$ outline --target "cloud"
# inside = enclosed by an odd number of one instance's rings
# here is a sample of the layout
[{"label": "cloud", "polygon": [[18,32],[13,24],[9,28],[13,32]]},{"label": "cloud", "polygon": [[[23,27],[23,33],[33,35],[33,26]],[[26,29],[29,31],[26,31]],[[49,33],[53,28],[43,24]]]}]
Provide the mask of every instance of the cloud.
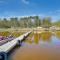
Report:
[{"label": "cloud", "polygon": [[46,17],[51,17],[52,20],[50,21],[54,22],[60,19],[60,14],[56,15],[55,13],[55,15],[53,14],[49,15],[51,14],[39,14],[38,17],[39,15],[41,19],[45,18]]},{"label": "cloud", "polygon": [[60,10],[56,10],[56,12],[60,12]]},{"label": "cloud", "polygon": [[29,1],[27,0],[23,0],[21,1],[25,4],[29,4]]},{"label": "cloud", "polygon": [[49,14],[55,14],[60,13],[60,10],[57,10],[53,11],[49,11]]}]

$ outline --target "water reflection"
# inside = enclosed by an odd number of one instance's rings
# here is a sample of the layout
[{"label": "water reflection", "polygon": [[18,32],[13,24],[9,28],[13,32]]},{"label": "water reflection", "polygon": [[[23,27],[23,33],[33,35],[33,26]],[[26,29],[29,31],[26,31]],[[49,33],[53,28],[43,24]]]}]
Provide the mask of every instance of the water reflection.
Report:
[{"label": "water reflection", "polygon": [[[52,32],[54,33],[50,32],[43,32],[41,33],[32,33],[28,36],[30,37],[27,37],[25,41],[22,43],[22,47],[18,50],[17,50],[11,55],[12,59],[10,60],[60,60],[60,41],[59,37],[60,39],[59,35],[60,36],[59,32]],[[14,54],[14,55],[13,56],[13,54]]]},{"label": "water reflection", "polygon": [[38,44],[41,37],[41,35],[37,33],[36,32],[33,36],[33,39],[36,44]]},{"label": "water reflection", "polygon": [[31,44],[33,43],[38,44],[40,41],[45,42],[51,43],[54,39],[54,41],[57,40],[57,42],[60,38],[60,32],[54,32],[54,34],[51,32],[44,32],[40,33],[34,33],[30,34],[30,35],[26,40],[25,42],[27,42]]},{"label": "water reflection", "polygon": [[60,48],[60,42],[59,38],[55,37],[57,36],[59,35],[56,35],[56,36],[52,36],[51,43],[53,45],[56,47],[57,46],[58,47],[59,46]]},{"label": "water reflection", "polygon": [[55,33],[56,36],[59,40],[60,38],[60,31],[56,32]]},{"label": "water reflection", "polygon": [[43,41],[48,41],[49,42],[51,40],[52,34],[51,32],[43,32],[42,34],[41,32],[41,37]]}]

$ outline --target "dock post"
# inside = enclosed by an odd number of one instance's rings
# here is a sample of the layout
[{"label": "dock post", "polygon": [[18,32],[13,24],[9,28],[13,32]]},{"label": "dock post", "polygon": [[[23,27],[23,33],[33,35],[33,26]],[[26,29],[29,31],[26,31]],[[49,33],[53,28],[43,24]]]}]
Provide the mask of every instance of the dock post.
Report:
[{"label": "dock post", "polygon": [[3,52],[0,52],[0,60],[7,60],[7,53]]},{"label": "dock post", "polygon": [[21,46],[21,42],[22,43],[19,39],[17,45],[20,46]]}]

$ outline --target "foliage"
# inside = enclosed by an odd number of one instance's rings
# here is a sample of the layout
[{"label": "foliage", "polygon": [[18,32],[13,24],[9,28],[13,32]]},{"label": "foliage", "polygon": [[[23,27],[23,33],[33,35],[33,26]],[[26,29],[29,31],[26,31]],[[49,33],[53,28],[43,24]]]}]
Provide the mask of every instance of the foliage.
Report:
[{"label": "foliage", "polygon": [[51,18],[50,17],[46,17],[42,19],[41,20],[39,16],[30,16],[28,17],[24,17],[20,18],[20,19],[16,17],[14,18],[6,19],[8,18],[0,19],[0,28],[14,28],[12,27],[16,28],[15,27],[28,28],[36,27],[40,26],[44,27],[48,27],[48,28],[53,25],[56,26],[60,26],[60,20],[56,22],[52,23],[51,20]]}]

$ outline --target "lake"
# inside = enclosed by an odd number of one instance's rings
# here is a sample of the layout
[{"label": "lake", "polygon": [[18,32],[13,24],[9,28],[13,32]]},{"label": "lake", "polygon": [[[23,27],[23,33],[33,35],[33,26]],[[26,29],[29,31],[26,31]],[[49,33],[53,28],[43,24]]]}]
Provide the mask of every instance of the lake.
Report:
[{"label": "lake", "polygon": [[58,31],[53,32],[49,32],[48,31],[40,33],[35,33],[33,32],[26,38],[24,42],[22,42],[21,47],[17,48],[10,54],[9,58],[12,60],[60,60],[60,31],[56,32]]}]

